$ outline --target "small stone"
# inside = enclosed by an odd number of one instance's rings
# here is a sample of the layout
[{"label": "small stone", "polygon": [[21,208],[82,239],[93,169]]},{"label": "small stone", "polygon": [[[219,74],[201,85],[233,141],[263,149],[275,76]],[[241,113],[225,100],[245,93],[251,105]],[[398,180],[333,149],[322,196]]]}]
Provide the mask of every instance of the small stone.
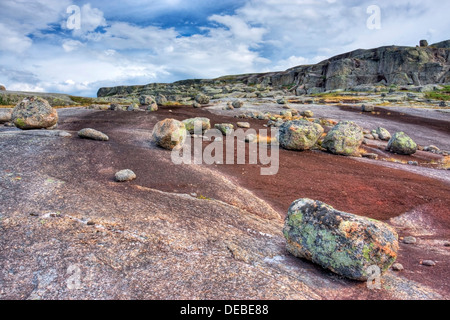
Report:
[{"label": "small stone", "polygon": [[237,127],[242,128],[249,129],[251,127],[250,123],[246,122],[238,122],[237,125]]},{"label": "small stone", "polygon": [[432,267],[432,266],[436,266],[436,262],[435,262],[431,260],[424,260],[423,262],[422,260],[422,265]]},{"label": "small stone", "polygon": [[409,237],[405,237],[403,241],[404,244],[415,244],[417,243],[417,239],[415,237],[411,237],[411,236]]},{"label": "small stone", "polygon": [[444,247],[450,247],[450,242],[446,242],[445,244],[444,242]]},{"label": "small stone", "polygon": [[377,160],[378,159],[378,155],[373,153],[365,153],[367,154],[362,154],[362,157],[374,160]]},{"label": "small stone", "polygon": [[362,111],[365,112],[374,112],[375,110],[375,106],[371,105],[362,105]]},{"label": "small stone", "polygon": [[392,267],[393,270],[396,271],[403,271],[404,269],[403,265],[399,263],[395,263]]},{"label": "small stone", "polygon": [[416,161],[408,161],[408,165],[417,166],[419,166],[419,163]]},{"label": "small stone", "polygon": [[314,115],[313,111],[309,110],[305,110],[307,111],[303,111],[302,114],[303,117],[312,118],[314,117]]},{"label": "small stone", "polygon": [[115,178],[117,182],[126,182],[131,181],[137,178],[136,174],[132,171],[127,169],[128,170],[123,170],[116,173]]},{"label": "small stone", "polygon": [[95,226],[95,222],[91,220],[87,222],[87,225],[90,226]]},{"label": "small stone", "polygon": [[233,102],[232,105],[235,109],[238,109],[244,107],[244,102],[240,100],[237,100]]},{"label": "small stone", "polygon": [[103,133],[99,131],[89,128],[85,128],[87,129],[83,129],[78,132],[78,136],[83,139],[87,139],[99,141],[109,141],[109,137]]}]

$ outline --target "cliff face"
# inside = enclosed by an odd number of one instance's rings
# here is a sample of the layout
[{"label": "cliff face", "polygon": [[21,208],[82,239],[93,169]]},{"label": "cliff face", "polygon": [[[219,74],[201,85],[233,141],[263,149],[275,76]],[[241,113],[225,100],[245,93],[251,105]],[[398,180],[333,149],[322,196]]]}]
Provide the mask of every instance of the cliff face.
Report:
[{"label": "cliff face", "polygon": [[[301,66],[295,67],[282,72],[229,76],[208,80],[189,80],[177,82],[170,84],[152,84],[144,86],[127,86],[108,88],[101,88],[98,92],[98,97],[113,96],[132,96],[142,94],[160,94],[190,96],[202,91],[212,96],[228,93],[227,86],[239,84],[261,88],[267,88],[286,89],[298,95],[340,89],[350,89],[354,87],[365,85],[412,85],[421,86],[431,84],[439,84],[450,83],[450,40],[425,47],[400,47],[394,46],[365,50],[361,49],[330,58],[315,65]],[[205,87],[216,86],[207,90],[201,90]]]}]

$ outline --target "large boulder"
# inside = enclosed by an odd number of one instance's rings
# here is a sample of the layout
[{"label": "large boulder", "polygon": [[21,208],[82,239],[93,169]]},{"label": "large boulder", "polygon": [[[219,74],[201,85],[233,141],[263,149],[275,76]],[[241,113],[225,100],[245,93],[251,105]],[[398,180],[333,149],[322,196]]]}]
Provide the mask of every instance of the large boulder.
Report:
[{"label": "large boulder", "polygon": [[418,147],[416,143],[407,135],[403,132],[397,132],[399,133],[395,133],[389,141],[386,150],[390,152],[402,155],[411,155],[417,152]]},{"label": "large boulder", "polygon": [[154,142],[159,146],[165,149],[170,150],[176,150],[181,148],[184,144],[186,140],[187,135],[187,131],[185,126],[182,122],[172,119],[166,119],[157,123],[152,133],[152,137]]},{"label": "large boulder", "polygon": [[185,124],[186,129],[189,133],[194,134],[195,132],[195,126],[197,125],[203,131],[198,133],[200,134],[212,128],[211,127],[210,119],[197,117],[197,118],[188,119],[183,121],[184,126]]},{"label": "large boulder", "polygon": [[278,136],[278,140],[280,144],[284,149],[291,150],[302,151],[311,149],[318,141],[324,132],[324,130],[321,125],[304,120],[298,120],[294,121],[289,121],[282,125],[280,128]]},{"label": "large boulder", "polygon": [[39,97],[28,97],[18,104],[14,109],[12,113],[12,120],[15,126],[23,130],[38,129],[44,129],[51,128],[56,126],[58,121],[58,114],[56,109],[52,108],[50,104],[46,100]]},{"label": "large boulder", "polygon": [[6,91],[6,87],[2,85],[0,85],[0,91]]},{"label": "large boulder", "polygon": [[327,135],[323,141],[322,146],[330,152],[334,154],[347,156],[356,155],[364,139],[363,129],[353,122],[348,121],[344,121],[335,126]]},{"label": "large boulder", "polygon": [[384,223],[374,220],[335,210],[334,208],[321,202],[308,199],[301,199],[294,202],[290,207],[283,232],[287,242],[287,250],[296,257],[307,259],[335,273],[354,280],[366,281],[372,274],[368,269],[373,266],[378,266],[382,272],[387,271],[395,262],[399,247],[397,234],[394,229]]},{"label": "large boulder", "polygon": [[168,102],[167,98],[163,95],[158,95],[155,100],[158,105],[163,105],[168,103]]},{"label": "large boulder", "polygon": [[195,101],[200,104],[203,105],[209,104],[210,100],[210,99],[207,95],[201,94],[200,94],[196,96]]}]

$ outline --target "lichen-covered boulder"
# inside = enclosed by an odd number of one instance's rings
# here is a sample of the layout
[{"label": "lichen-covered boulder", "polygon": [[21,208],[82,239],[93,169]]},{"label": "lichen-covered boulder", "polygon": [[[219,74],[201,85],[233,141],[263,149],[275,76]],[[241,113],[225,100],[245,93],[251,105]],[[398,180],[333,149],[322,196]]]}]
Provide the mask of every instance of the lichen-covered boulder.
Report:
[{"label": "lichen-covered boulder", "polygon": [[157,123],[152,133],[152,137],[155,144],[165,149],[170,150],[176,150],[181,148],[184,144],[186,140],[187,135],[187,131],[184,124],[182,122],[172,119],[166,119]]},{"label": "lichen-covered boulder", "polygon": [[339,211],[321,202],[308,199],[301,199],[294,202],[290,207],[283,232],[287,242],[287,250],[296,257],[307,259],[333,272],[350,279],[365,281],[373,274],[368,271],[369,267],[378,266],[382,272],[386,271],[395,263],[399,247],[397,234],[393,228],[384,223],[374,220]]},{"label": "lichen-covered boulder", "polygon": [[210,100],[210,99],[207,95],[201,94],[200,94],[196,96],[195,101],[200,104],[205,105],[205,104],[209,104]]},{"label": "lichen-covered boulder", "polygon": [[149,105],[148,106],[146,110],[150,112],[154,112],[158,111],[159,107],[158,109],[158,104],[155,102],[154,102]]},{"label": "lichen-covered boulder", "polygon": [[300,114],[304,117],[309,118],[313,118],[314,116],[314,112],[310,110],[306,110],[304,111]]},{"label": "lichen-covered boulder", "polygon": [[78,136],[83,139],[86,139],[98,141],[109,141],[109,137],[105,134],[101,132],[94,129],[88,128],[84,128],[86,129],[83,129],[78,132]]},{"label": "lichen-covered boulder", "polygon": [[344,121],[335,126],[327,135],[322,143],[322,147],[326,149],[330,152],[334,154],[347,156],[356,155],[364,139],[363,129],[353,122],[348,121]]},{"label": "lichen-covered boulder", "polygon": [[362,111],[365,112],[374,112],[375,110],[375,106],[373,105],[362,105]]},{"label": "lichen-covered boulder", "polygon": [[386,149],[387,151],[398,154],[403,155],[411,155],[417,152],[418,147],[416,143],[407,135],[403,132],[397,132],[399,133],[395,133],[389,141],[388,145]]},{"label": "lichen-covered boulder", "polygon": [[38,129],[44,129],[51,128],[56,126],[58,121],[58,115],[57,110],[53,108],[46,100],[39,97],[28,97],[18,104],[13,110],[11,119],[15,126],[23,130]]},{"label": "lichen-covered boulder", "polygon": [[163,95],[158,95],[155,100],[158,105],[163,105],[168,103],[168,102],[167,98]]},{"label": "lichen-covered boulder", "polygon": [[289,121],[283,124],[280,128],[278,135],[278,140],[280,144],[284,149],[291,150],[302,151],[311,149],[318,141],[324,132],[324,130],[321,125],[304,120],[297,120],[293,121]]},{"label": "lichen-covered boulder", "polygon": [[215,129],[219,130],[223,135],[227,136],[233,134],[234,130],[234,125],[230,124],[216,124],[215,127]]},{"label": "lichen-covered boulder", "polygon": [[197,132],[200,134],[212,128],[211,127],[210,119],[206,118],[197,117],[197,118],[188,119],[183,121],[184,126],[185,124],[186,129],[189,133],[193,134],[195,133],[196,125],[200,130],[201,128],[201,132]]},{"label": "lichen-covered boulder", "polygon": [[390,132],[386,129],[381,127],[378,127],[375,133],[378,135],[379,139],[383,140],[384,141],[389,141],[391,138],[392,137]]},{"label": "lichen-covered boulder", "polygon": [[153,105],[151,104],[156,103],[155,97],[154,96],[146,95],[142,95],[141,97],[140,95],[139,101],[141,105]]}]

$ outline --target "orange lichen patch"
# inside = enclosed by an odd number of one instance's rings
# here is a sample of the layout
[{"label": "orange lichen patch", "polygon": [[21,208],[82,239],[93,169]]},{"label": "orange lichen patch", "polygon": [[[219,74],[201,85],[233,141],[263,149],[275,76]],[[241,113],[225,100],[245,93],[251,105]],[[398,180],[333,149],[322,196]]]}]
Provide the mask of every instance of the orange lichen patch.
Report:
[{"label": "orange lichen patch", "polygon": [[441,162],[442,164],[442,168],[445,169],[449,169],[450,167],[450,156],[445,156]]},{"label": "orange lichen patch", "polygon": [[276,137],[270,137],[258,135],[256,141],[259,143],[264,143],[270,145],[278,142],[278,141]]}]

